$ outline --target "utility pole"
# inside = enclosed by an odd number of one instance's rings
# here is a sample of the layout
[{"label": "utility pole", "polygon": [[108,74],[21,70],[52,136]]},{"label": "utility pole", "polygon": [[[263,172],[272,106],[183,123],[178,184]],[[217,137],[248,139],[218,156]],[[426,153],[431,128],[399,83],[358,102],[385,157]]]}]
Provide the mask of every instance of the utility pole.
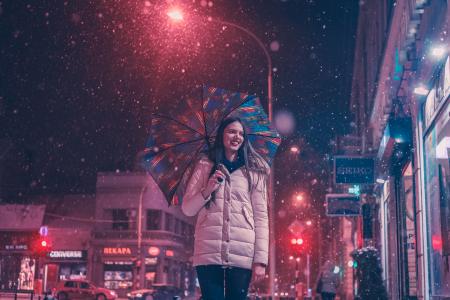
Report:
[{"label": "utility pole", "polygon": [[142,234],[143,212],[143,198],[146,191],[149,183],[145,182],[141,190],[139,197],[138,211],[137,234],[137,265],[136,272],[138,277],[136,281],[139,283],[139,288],[144,288],[145,265],[144,256],[142,250]]}]

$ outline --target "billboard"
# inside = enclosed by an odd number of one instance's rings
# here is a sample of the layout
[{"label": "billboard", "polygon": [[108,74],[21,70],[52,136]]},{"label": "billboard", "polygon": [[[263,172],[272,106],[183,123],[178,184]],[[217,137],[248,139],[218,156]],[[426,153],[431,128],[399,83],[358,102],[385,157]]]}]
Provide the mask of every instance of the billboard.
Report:
[{"label": "billboard", "polygon": [[370,184],[374,183],[374,159],[372,158],[353,156],[335,156],[334,161],[334,175],[336,184]]},{"label": "billboard", "polygon": [[359,216],[361,213],[361,204],[359,195],[349,194],[326,194],[326,212],[327,216]]}]

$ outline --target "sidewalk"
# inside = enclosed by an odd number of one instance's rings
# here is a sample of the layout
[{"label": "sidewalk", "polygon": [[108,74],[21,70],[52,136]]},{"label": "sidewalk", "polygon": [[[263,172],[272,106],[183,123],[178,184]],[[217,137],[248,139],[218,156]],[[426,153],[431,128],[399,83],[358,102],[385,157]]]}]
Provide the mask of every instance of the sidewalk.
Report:
[{"label": "sidewalk", "polygon": [[[0,300],[16,300],[14,299],[21,300],[42,300],[46,297],[44,295],[40,295],[27,293],[23,293],[5,292],[0,292]],[[50,297],[52,296],[48,296],[47,299],[50,300],[55,300],[57,299]]]}]

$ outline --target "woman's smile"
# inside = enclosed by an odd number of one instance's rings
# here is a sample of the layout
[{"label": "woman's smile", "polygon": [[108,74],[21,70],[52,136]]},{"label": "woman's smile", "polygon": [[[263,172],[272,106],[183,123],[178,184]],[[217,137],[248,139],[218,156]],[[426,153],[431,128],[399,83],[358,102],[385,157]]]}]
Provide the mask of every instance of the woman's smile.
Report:
[{"label": "woman's smile", "polygon": [[234,152],[238,151],[241,146],[242,146],[244,139],[244,131],[243,127],[241,123],[236,121],[236,122],[231,123],[225,128],[223,138],[223,142],[225,150],[226,151],[234,153]]}]

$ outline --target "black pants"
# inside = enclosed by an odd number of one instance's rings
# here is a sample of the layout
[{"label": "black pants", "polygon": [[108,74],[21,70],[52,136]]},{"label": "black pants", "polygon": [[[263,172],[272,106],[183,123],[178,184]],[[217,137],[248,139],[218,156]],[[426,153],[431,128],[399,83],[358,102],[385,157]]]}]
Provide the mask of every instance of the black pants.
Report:
[{"label": "black pants", "polygon": [[203,266],[197,266],[196,269],[199,282],[202,294],[202,300],[246,300],[248,289],[252,274],[252,270],[235,267],[231,267],[224,268],[219,265],[205,265]]},{"label": "black pants", "polygon": [[337,294],[331,293],[322,292],[321,295],[322,300],[333,300],[335,299],[335,295]]}]

